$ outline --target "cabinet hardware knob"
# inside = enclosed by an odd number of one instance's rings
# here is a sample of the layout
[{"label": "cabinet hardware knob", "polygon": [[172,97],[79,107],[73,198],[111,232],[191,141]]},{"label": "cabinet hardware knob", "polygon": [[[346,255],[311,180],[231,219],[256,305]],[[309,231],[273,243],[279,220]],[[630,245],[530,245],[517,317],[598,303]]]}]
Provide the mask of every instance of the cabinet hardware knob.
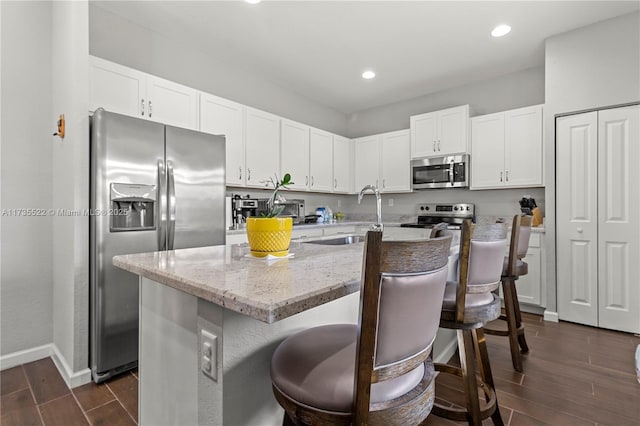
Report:
[{"label": "cabinet hardware knob", "polygon": [[247,181],[250,181],[251,177],[251,172],[250,168],[247,168]]},{"label": "cabinet hardware knob", "polygon": [[151,119],[152,115],[152,102],[150,101],[148,102],[149,110],[149,116]]},{"label": "cabinet hardware knob", "polygon": [[240,165],[239,170],[239,180],[243,179],[242,178],[242,168]]},{"label": "cabinet hardware knob", "polygon": [[337,180],[338,179],[334,178],[334,188],[337,188]]},{"label": "cabinet hardware knob", "polygon": [[311,185],[313,188],[314,184],[314,176],[311,176]]},{"label": "cabinet hardware knob", "polygon": [[503,182],[503,173],[501,170],[500,175],[500,182]]},{"label": "cabinet hardware knob", "polygon": [[141,116],[144,116],[144,106],[145,102],[144,99],[141,99]]},{"label": "cabinet hardware knob", "polygon": [[507,169],[506,174],[506,180],[508,183],[509,179],[509,172]]},{"label": "cabinet hardware knob", "polygon": [[309,180],[308,176],[309,175],[305,176],[305,186],[308,186],[309,182]]}]

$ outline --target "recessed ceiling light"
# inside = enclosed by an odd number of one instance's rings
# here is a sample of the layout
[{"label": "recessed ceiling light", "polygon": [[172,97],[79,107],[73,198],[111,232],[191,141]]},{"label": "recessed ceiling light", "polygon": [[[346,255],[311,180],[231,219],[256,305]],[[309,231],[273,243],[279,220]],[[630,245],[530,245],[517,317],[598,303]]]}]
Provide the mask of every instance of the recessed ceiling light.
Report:
[{"label": "recessed ceiling light", "polygon": [[261,0],[245,0],[247,3],[252,4],[257,4],[261,2]]},{"label": "recessed ceiling light", "polygon": [[362,78],[367,79],[372,79],[375,77],[376,73],[370,70],[368,70],[362,73]]},{"label": "recessed ceiling light", "polygon": [[508,25],[503,24],[497,26],[492,30],[491,35],[494,37],[501,37],[507,34],[511,31],[511,27]]}]

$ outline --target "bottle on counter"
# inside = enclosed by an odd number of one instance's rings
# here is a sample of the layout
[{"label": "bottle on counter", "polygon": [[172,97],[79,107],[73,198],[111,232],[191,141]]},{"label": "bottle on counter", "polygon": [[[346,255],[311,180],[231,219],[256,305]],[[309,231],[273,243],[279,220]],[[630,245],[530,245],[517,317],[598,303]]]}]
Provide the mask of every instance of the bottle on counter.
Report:
[{"label": "bottle on counter", "polygon": [[325,212],[325,223],[332,223],[333,219],[333,214],[331,209],[329,208],[331,207],[326,207]]},{"label": "bottle on counter", "polygon": [[317,215],[317,223],[323,223],[325,219],[325,208],[323,207],[318,207],[316,210],[315,214]]}]

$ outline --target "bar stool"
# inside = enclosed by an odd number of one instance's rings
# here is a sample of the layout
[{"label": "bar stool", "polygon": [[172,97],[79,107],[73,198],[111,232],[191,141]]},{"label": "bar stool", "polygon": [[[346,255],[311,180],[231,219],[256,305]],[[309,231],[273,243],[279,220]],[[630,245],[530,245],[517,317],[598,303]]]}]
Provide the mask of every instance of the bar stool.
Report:
[{"label": "bar stool", "polygon": [[[457,421],[465,421],[473,425],[480,425],[484,419],[491,417],[495,425],[503,425],[499,409],[486,344],[482,328],[486,322],[496,319],[500,313],[500,299],[491,292],[498,288],[503,264],[503,259],[507,244],[506,235],[507,231],[504,224],[474,225],[468,220],[463,223],[460,244],[458,282],[447,282],[441,315],[440,327],[457,330],[458,348],[461,367],[445,364],[435,364],[435,369],[440,372],[456,375],[462,378],[465,397],[465,408],[446,407],[435,401],[432,412],[437,416]],[[478,390],[479,385],[484,393],[485,407],[481,409]]]},{"label": "bar stool", "polygon": [[290,336],[277,347],[272,357],[271,368],[272,387],[276,399],[285,411],[283,425],[317,424],[326,425],[418,425],[429,415],[434,399],[435,371],[429,357],[438,327],[447,274],[448,257],[452,236],[412,241],[382,241],[382,231],[368,231],[365,244],[360,299],[360,315],[358,324],[337,324],[311,328]]},{"label": "bar stool", "polygon": [[528,265],[522,259],[526,256],[531,232],[532,216],[521,215],[515,215],[512,224],[509,254],[505,259],[501,279],[505,309],[505,313],[498,318],[507,322],[507,330],[502,330],[484,327],[485,334],[504,336],[509,338],[510,348],[513,368],[519,372],[523,373],[523,366],[520,354],[526,354],[529,350],[525,337],[525,331],[521,318],[521,314],[516,287],[516,281],[519,277],[528,273]]}]

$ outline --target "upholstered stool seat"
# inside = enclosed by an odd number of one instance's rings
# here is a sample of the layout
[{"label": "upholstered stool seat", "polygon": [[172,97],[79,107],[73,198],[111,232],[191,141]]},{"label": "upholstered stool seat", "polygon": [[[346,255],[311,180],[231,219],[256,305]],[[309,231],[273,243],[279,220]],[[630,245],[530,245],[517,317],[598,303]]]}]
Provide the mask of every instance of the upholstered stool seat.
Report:
[{"label": "upholstered stool seat", "polygon": [[532,216],[515,215],[512,223],[509,255],[505,257],[501,279],[504,300],[505,314],[498,318],[507,322],[507,330],[485,327],[484,332],[491,335],[505,336],[509,338],[510,349],[513,368],[520,373],[524,371],[521,354],[526,354],[529,350],[526,342],[524,326],[521,320],[521,313],[517,294],[516,283],[518,279],[528,273],[528,264],[522,260],[526,255],[530,239]]},{"label": "upholstered stool seat", "polygon": [[[483,420],[490,417],[497,426],[503,424],[500,413],[487,350],[482,328],[486,322],[496,319],[500,314],[500,299],[493,293],[499,286],[506,246],[506,228],[502,224],[483,226],[474,225],[469,221],[464,221],[462,228],[460,247],[458,282],[446,282],[441,312],[440,327],[455,329],[457,333],[460,367],[447,364],[435,364],[436,371],[461,377],[465,400],[463,409],[435,401],[432,414],[452,420],[465,421],[473,425],[481,425]],[[484,406],[480,402],[479,387],[482,391]],[[431,236],[437,236],[440,231],[435,230]]]},{"label": "upholstered stool seat", "polygon": [[382,241],[382,231],[369,231],[365,242],[363,268],[360,292],[360,315],[358,324],[339,324],[320,326],[299,332],[285,339],[273,353],[271,367],[272,386],[275,398],[285,411],[283,425],[362,425],[407,426],[421,424],[429,414],[434,403],[435,369],[430,356],[440,320],[440,313],[448,271],[447,263],[452,236],[449,232],[437,238],[408,241]]},{"label": "upholstered stool seat", "polygon": [[[290,398],[308,406],[339,413],[351,413],[354,400],[354,387],[357,328],[356,324],[337,324],[316,327],[303,331],[288,338],[278,347],[272,358],[271,373],[273,385]],[[372,384],[370,402],[373,404],[398,398],[417,386],[424,379],[431,381],[435,373],[432,364],[428,364],[425,375],[425,364],[420,364],[415,368],[396,378]]]}]

